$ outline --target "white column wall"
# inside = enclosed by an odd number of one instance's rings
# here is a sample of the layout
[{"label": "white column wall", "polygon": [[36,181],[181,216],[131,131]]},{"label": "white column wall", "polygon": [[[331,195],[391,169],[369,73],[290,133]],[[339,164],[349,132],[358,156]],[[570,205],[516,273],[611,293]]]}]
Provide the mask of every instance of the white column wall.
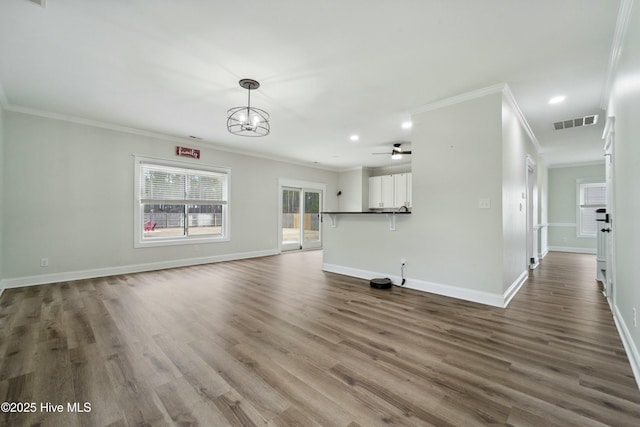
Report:
[{"label": "white column wall", "polygon": [[[615,117],[614,178],[615,206],[613,222],[613,234],[615,249],[615,276],[613,308],[617,323],[626,346],[628,355],[638,383],[640,384],[640,193],[640,106],[640,5],[636,1],[632,9],[627,33],[622,46],[620,59],[606,115]],[[634,308],[636,312],[636,322],[634,325]]]},{"label": "white column wall", "polygon": [[[325,245],[324,258],[325,268],[367,277],[375,274],[397,278],[400,274],[400,259],[406,259],[407,286],[469,299],[488,301],[503,294],[502,247],[502,93],[494,93],[480,98],[415,115],[412,140],[413,206],[411,215],[397,217],[396,231],[390,231],[386,216],[338,216],[336,228],[325,227]],[[491,209],[478,209],[478,201],[482,198],[490,199]]]},{"label": "white column wall", "polygon": [[[5,112],[1,104],[0,107],[0,295],[3,289],[1,285],[1,282],[4,276],[4,247],[5,243],[4,234],[4,211],[5,207],[4,198],[4,190],[5,180],[4,176],[6,168],[4,164],[4,120]],[[0,86],[0,92],[2,89]]]},{"label": "white column wall", "polygon": [[[527,190],[527,172],[526,159],[528,155],[537,166],[537,153],[532,141],[526,133],[515,110],[506,97],[503,101],[502,113],[503,133],[502,157],[502,233],[503,277],[502,281],[503,291],[505,291],[516,282],[521,282],[528,272],[527,257],[527,202],[526,198]],[[532,204],[537,205],[536,201],[531,200]]]}]

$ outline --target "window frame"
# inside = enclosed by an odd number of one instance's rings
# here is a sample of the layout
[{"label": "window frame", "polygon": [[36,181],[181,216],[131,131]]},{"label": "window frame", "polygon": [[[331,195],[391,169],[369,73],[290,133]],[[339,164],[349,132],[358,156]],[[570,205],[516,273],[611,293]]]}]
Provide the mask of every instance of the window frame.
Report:
[{"label": "window frame", "polygon": [[[597,226],[595,232],[592,234],[583,233],[583,209],[594,209],[606,207],[606,183],[604,178],[586,178],[582,179],[576,179],[576,236],[579,238],[590,238],[595,239],[597,236]],[[593,204],[587,205],[583,204],[584,194],[584,188],[593,186],[604,187],[605,189],[605,203],[601,204]]]},{"label": "window frame", "polygon": [[[134,155],[134,248],[156,247],[182,245],[225,242],[230,241],[230,203],[231,169],[227,167],[184,161],[138,155]],[[225,176],[223,191],[226,196],[226,203],[222,204],[222,227],[220,235],[190,235],[144,238],[144,210],[140,195],[141,188],[140,181],[141,170],[143,165],[151,165],[157,167],[175,168],[189,171],[219,174]],[[182,203],[175,203],[182,206]]]}]

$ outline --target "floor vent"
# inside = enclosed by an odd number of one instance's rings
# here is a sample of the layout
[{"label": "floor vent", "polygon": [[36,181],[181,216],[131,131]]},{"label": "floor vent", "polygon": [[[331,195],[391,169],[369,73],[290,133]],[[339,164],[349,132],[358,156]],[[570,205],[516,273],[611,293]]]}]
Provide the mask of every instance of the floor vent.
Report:
[{"label": "floor vent", "polygon": [[579,118],[560,121],[553,123],[554,129],[559,130],[577,127],[593,125],[597,123],[598,115],[592,115]]}]

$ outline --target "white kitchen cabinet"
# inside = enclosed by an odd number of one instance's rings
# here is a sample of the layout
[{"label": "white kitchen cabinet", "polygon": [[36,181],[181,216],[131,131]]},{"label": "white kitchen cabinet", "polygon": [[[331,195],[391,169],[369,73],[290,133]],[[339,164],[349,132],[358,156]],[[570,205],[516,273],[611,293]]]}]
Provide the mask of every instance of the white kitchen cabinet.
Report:
[{"label": "white kitchen cabinet", "polygon": [[411,207],[411,173],[400,174],[369,177],[369,208],[374,209],[392,209],[404,206]]},{"label": "white kitchen cabinet", "polygon": [[382,199],[382,193],[381,176],[369,177],[369,209],[376,209],[381,207]]},{"label": "white kitchen cabinet", "polygon": [[406,173],[392,175],[394,180],[394,202],[393,206],[397,208],[404,206],[411,207],[412,198],[411,193],[411,182],[412,176],[410,172]]},{"label": "white kitchen cabinet", "polygon": [[369,208],[375,209],[386,208],[393,208],[394,200],[394,181],[392,175],[386,175],[382,176],[369,177]]},{"label": "white kitchen cabinet", "polygon": [[382,208],[392,208],[394,205],[394,183],[393,176],[389,175],[383,175],[381,180],[382,192]]}]

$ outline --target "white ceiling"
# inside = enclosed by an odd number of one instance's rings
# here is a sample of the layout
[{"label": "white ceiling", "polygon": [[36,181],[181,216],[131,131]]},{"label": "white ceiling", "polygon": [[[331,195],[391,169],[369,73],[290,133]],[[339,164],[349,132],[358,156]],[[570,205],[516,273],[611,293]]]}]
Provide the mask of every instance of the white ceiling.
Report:
[{"label": "white ceiling", "polygon": [[[214,0],[48,0],[46,9],[26,0],[1,0],[0,5],[0,98],[9,109],[31,109],[181,137],[196,136],[212,146],[249,152],[336,169],[393,165],[388,156],[371,156],[371,152],[390,151],[393,142],[411,141],[411,132],[399,127],[415,111],[438,100],[501,83],[507,83],[539,142],[546,161],[549,165],[602,161],[603,96],[619,4],[617,0],[326,0],[318,1],[280,0],[246,0],[242,2]],[[252,104],[271,113],[271,134],[263,139],[234,136],[226,131],[226,109],[247,104],[247,92],[238,85],[240,78],[254,78],[262,85],[252,96]],[[554,131],[551,122],[599,113],[598,126]],[[550,96],[566,94],[565,103],[548,105]],[[361,140],[351,143],[349,136],[358,133]]]}]

